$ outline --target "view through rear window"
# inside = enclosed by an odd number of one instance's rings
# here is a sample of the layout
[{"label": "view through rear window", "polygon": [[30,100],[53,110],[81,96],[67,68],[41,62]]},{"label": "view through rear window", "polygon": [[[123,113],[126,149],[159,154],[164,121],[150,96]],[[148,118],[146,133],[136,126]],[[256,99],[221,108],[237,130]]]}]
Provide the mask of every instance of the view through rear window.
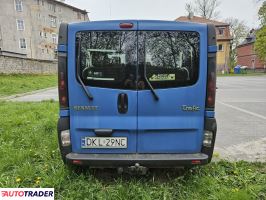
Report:
[{"label": "view through rear window", "polygon": [[126,80],[136,77],[137,51],[137,39],[135,31],[104,31],[100,32],[78,32],[76,42],[80,42],[80,45],[76,45],[80,50],[80,72],[79,72],[82,79],[86,85],[109,88],[134,89],[136,88],[134,84],[125,82]]},{"label": "view through rear window", "polygon": [[85,32],[79,32],[76,37],[77,48],[81,49],[76,51],[80,53],[80,60],[76,61],[80,63],[80,75],[85,84],[91,86],[108,88],[131,89],[137,89],[141,90],[148,89],[147,84],[148,80],[154,88],[169,88],[190,85],[194,84],[198,80],[199,66],[199,42],[200,40],[198,32],[170,31],[101,31],[93,32],[87,31]]}]

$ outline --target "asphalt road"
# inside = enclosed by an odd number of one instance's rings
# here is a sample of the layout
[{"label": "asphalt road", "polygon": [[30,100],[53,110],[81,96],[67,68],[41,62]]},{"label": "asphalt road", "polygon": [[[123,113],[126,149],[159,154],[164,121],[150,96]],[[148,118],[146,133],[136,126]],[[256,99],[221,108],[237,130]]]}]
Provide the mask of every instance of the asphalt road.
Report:
[{"label": "asphalt road", "polygon": [[[218,127],[215,149],[220,158],[226,158],[232,160],[262,161],[266,161],[266,76],[251,76],[249,77],[218,77],[217,82],[216,111],[216,116]],[[38,101],[52,99],[57,100],[57,88],[13,99],[11,101]]]},{"label": "asphalt road", "polygon": [[220,153],[221,157],[225,157],[234,160],[262,161],[266,161],[266,76],[252,76],[248,77],[218,77],[217,82],[216,115],[218,126],[216,145],[215,151]]}]

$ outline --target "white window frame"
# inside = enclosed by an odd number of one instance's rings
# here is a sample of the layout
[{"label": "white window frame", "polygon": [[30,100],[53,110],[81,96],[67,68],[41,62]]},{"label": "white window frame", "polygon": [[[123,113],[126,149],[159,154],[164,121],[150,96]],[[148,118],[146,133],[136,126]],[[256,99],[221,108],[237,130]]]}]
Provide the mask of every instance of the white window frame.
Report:
[{"label": "white window frame", "polygon": [[[25,24],[23,19],[16,19],[17,26],[17,30],[22,31],[26,30],[25,29]],[[20,23],[21,23],[21,24],[20,25]]]},{"label": "white window frame", "polygon": [[52,3],[48,3],[48,9],[51,11],[56,12],[56,4]]},{"label": "white window frame", "polygon": [[[23,5],[22,0],[14,0],[15,8],[16,11],[18,12],[22,12],[23,10]],[[18,9],[16,8],[20,8],[20,10]]]},{"label": "white window frame", "polygon": [[[224,36],[225,30],[225,28],[218,28],[218,35]],[[220,34],[220,30],[222,30],[222,34]]]},{"label": "white window frame", "polygon": [[58,43],[57,40],[57,34],[56,33],[52,33],[52,42],[53,44],[57,44]]},{"label": "white window frame", "polygon": [[56,28],[57,27],[57,23],[55,22],[57,22],[57,18],[55,16],[49,15],[50,21],[50,25],[51,27]]},{"label": "white window frame", "polygon": [[[25,38],[20,38],[19,41],[19,48],[22,49],[27,49],[27,45],[26,40]],[[23,39],[23,43],[22,41]]]},{"label": "white window frame", "polygon": [[[222,51],[224,51],[224,45],[223,44],[219,44],[218,45],[218,51]],[[220,50],[219,47],[221,45],[222,47],[222,49]]]}]

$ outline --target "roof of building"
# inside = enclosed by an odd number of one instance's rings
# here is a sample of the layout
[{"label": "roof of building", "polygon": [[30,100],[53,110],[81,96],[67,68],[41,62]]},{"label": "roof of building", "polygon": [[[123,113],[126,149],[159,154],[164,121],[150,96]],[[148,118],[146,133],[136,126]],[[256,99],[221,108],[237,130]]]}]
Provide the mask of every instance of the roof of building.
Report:
[{"label": "roof of building", "polygon": [[200,23],[211,23],[215,25],[216,26],[229,26],[229,24],[227,23],[222,22],[214,20],[203,18],[205,17],[191,16],[192,17],[185,16],[181,16],[176,19],[174,20],[177,21],[193,22]]},{"label": "roof of building", "polygon": [[80,11],[81,13],[85,14],[89,13],[84,9],[84,10],[73,6],[68,4],[61,0],[51,0],[54,2],[63,6],[69,7],[69,8]]},{"label": "roof of building", "polygon": [[243,42],[238,45],[238,47],[239,47],[247,45],[252,44],[256,41],[256,37],[255,32],[257,30],[252,29],[247,36]]}]

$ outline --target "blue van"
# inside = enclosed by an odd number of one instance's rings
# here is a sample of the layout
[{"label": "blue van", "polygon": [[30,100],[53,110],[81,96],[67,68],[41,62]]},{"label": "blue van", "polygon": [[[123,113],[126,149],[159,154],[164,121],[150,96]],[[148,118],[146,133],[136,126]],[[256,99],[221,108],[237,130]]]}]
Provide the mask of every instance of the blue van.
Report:
[{"label": "blue van", "polygon": [[60,149],[63,161],[67,164],[94,167],[114,168],[136,166],[142,166],[148,168],[189,166],[206,164],[211,161],[214,147],[216,132],[216,122],[214,114],[216,86],[216,38],[215,27],[211,24],[200,24],[187,22],[142,20],[117,20],[113,21],[101,21],[66,24],[61,24],[59,34],[58,59],[58,70],[60,113],[58,124],[58,135]]}]

